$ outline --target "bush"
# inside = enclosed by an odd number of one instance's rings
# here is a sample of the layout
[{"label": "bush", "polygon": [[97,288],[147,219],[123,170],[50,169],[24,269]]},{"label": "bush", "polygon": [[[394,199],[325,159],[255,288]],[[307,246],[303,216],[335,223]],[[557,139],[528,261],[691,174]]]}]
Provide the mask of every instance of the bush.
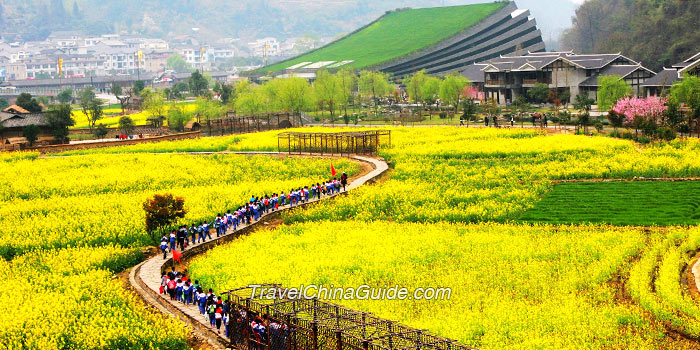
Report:
[{"label": "bush", "polygon": [[445,112],[440,112],[439,114],[439,118],[442,119],[446,119],[447,117],[447,113]]},{"label": "bush", "polygon": [[661,127],[657,129],[657,136],[661,139],[666,141],[670,141],[676,138],[676,133],[672,128],[668,127]]},{"label": "bush", "polygon": [[634,140],[635,138],[635,134],[629,130],[622,131],[621,138],[630,140]]}]

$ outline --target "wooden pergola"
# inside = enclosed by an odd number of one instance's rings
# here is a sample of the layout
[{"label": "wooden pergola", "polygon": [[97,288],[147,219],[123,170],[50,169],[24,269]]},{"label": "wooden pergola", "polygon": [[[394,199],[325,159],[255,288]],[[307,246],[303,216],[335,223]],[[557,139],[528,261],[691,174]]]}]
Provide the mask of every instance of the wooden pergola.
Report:
[{"label": "wooden pergola", "polygon": [[383,147],[390,147],[391,143],[391,135],[389,130],[370,130],[368,131],[360,131],[331,133],[311,132],[283,132],[278,135],[278,152],[285,152],[291,154],[301,154],[305,153],[312,154],[346,155],[355,154],[376,155],[379,149]]}]

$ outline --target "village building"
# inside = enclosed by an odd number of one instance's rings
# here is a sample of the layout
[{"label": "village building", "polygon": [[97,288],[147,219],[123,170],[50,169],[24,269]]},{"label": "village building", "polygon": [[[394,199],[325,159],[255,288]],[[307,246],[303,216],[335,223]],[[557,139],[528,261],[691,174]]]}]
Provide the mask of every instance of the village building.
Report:
[{"label": "village building", "polygon": [[[635,95],[643,95],[644,91],[643,83],[656,74],[641,64],[619,53],[615,54],[577,54],[572,51],[566,52],[529,52],[524,55],[503,56],[475,64],[466,68],[462,73],[468,78],[476,79],[480,84],[482,80],[486,98],[497,100],[499,104],[506,104],[511,103],[521,95],[526,95],[529,89],[533,88],[536,84],[545,84],[551,89],[557,90],[561,93],[568,92],[570,97],[569,102],[573,102],[577,94],[582,94],[596,100],[600,77],[613,75],[618,76],[630,85]],[[482,79],[478,79],[480,70]]]}]

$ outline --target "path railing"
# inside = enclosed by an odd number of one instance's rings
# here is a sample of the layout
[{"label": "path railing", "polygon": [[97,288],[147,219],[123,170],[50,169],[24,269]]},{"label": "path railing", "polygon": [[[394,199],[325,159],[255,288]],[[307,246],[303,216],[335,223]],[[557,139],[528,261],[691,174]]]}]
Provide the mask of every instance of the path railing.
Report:
[{"label": "path railing", "polygon": [[[231,345],[239,349],[262,350],[400,350],[473,350],[473,348],[449,339],[433,335],[424,330],[411,328],[390,320],[380,318],[369,313],[355,310],[316,299],[294,298],[284,298],[266,299],[252,294],[256,291],[251,287],[244,287],[221,293],[231,302],[230,319],[228,326],[228,334],[231,341]],[[257,333],[250,325],[253,320],[264,321],[266,330],[262,333]],[[255,288],[265,287],[276,291],[277,296],[286,295],[279,284],[260,285]]]}]

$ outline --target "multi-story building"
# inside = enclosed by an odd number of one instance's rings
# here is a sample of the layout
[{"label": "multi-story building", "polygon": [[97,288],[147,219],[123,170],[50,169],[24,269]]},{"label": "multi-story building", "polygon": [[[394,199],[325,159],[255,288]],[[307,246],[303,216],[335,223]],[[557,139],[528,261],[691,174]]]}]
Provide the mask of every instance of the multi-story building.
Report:
[{"label": "multi-story building", "polygon": [[258,57],[270,57],[279,56],[281,52],[280,47],[280,43],[275,38],[269,37],[267,38],[259,39],[254,42],[247,43],[250,49],[253,56]]},{"label": "multi-story building", "polygon": [[201,65],[205,65],[209,62],[209,58],[208,51],[206,47],[197,47],[185,46],[177,49],[177,53],[189,64],[195,67],[200,67]]},{"label": "multi-story building", "polygon": [[541,83],[545,84],[551,89],[569,93],[572,103],[577,94],[584,94],[591,98],[596,99],[599,77],[612,75],[618,76],[630,85],[635,95],[643,95],[643,85],[646,80],[654,76],[654,72],[646,68],[639,63],[619,53],[615,54],[578,54],[570,52],[529,52],[524,55],[503,56],[472,65],[463,72],[468,78],[481,73],[483,80],[486,97],[495,99],[501,104],[511,103],[521,95],[527,94],[528,90],[536,85]]}]

